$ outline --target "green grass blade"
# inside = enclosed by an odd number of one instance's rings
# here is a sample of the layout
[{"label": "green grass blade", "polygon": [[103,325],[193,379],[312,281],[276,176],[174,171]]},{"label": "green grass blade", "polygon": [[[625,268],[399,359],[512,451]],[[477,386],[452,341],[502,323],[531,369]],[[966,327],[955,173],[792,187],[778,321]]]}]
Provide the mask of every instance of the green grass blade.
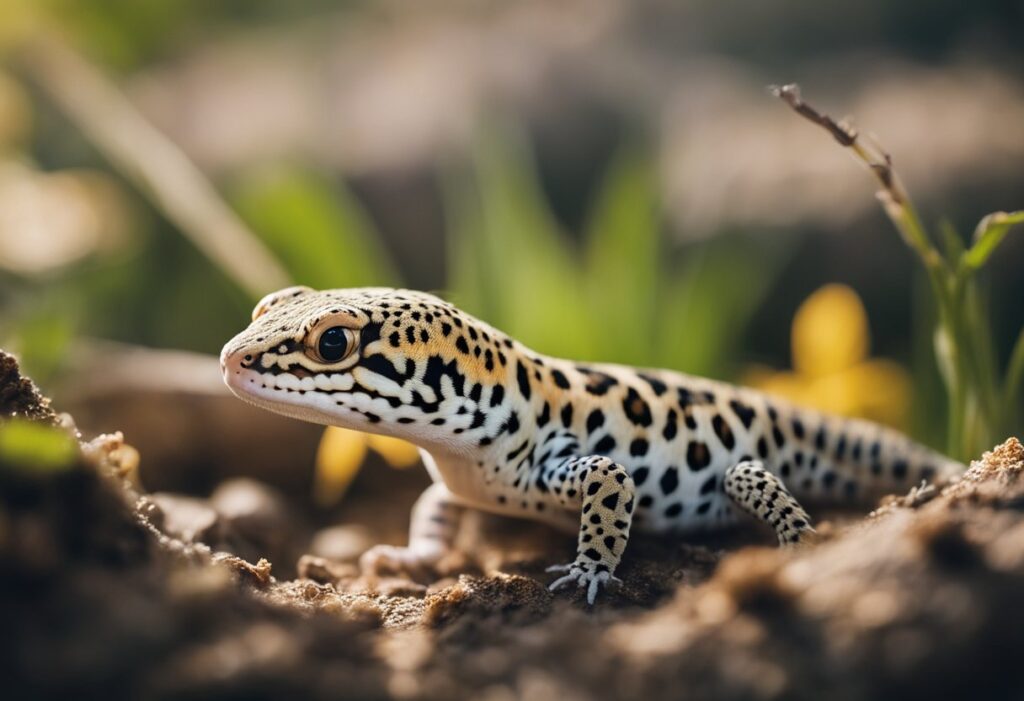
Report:
[{"label": "green grass blade", "polygon": [[1010,213],[996,212],[988,215],[979,222],[974,235],[973,244],[961,258],[963,266],[969,270],[975,271],[984,266],[987,261],[1005,237],[1011,227],[1020,224],[1024,223],[1024,210]]},{"label": "green grass blade", "polygon": [[656,180],[649,159],[639,151],[631,149],[623,152],[614,160],[607,173],[592,211],[585,250],[585,285],[592,324],[599,328],[613,322],[616,332],[601,335],[601,353],[605,360],[631,364],[650,364],[658,301],[663,274]]},{"label": "green grass blade", "polygon": [[242,216],[280,259],[298,283],[318,288],[353,287],[372,285],[395,285],[398,275],[369,218],[352,196],[325,178],[309,171],[283,168],[256,174],[240,181],[231,190],[233,203]]}]

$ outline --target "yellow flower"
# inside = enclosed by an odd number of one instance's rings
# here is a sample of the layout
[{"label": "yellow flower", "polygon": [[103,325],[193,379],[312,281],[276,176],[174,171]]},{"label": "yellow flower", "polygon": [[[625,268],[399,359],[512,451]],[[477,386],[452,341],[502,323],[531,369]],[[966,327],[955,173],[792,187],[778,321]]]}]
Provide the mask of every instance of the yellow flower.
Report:
[{"label": "yellow flower", "polygon": [[369,450],[378,453],[389,466],[401,469],[413,466],[419,462],[418,449],[413,445],[400,439],[331,426],[326,429],[319,444],[315,464],[314,497],[318,504],[329,506],[336,503],[342,498],[364,462]]},{"label": "yellow flower", "polygon": [[791,341],[794,370],[789,372],[760,368],[751,368],[745,379],[748,384],[770,393],[785,397],[797,403],[835,414],[862,417],[901,428],[906,425],[910,391],[910,383],[905,369],[892,361],[868,358],[870,342],[867,315],[857,293],[845,285],[831,284],[818,289],[799,308],[793,320]]}]

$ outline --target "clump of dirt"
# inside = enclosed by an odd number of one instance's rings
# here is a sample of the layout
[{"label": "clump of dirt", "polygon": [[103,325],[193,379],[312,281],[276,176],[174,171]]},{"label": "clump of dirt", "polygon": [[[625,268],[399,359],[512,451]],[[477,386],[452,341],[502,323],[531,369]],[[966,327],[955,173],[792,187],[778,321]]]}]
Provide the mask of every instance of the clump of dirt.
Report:
[{"label": "clump of dirt", "polygon": [[[1024,447],[1013,438],[972,465],[962,480],[943,489],[920,489],[888,501],[868,518],[826,526],[823,541],[789,551],[749,544],[753,536],[741,534],[687,544],[669,539],[635,539],[622,566],[623,585],[589,611],[578,593],[570,597],[548,593],[545,566],[572,558],[573,539],[554,538],[541,526],[479,516],[463,539],[467,557],[450,560],[437,573],[401,573],[371,580],[350,561],[310,553],[295,565],[260,559],[274,544],[257,544],[269,525],[278,529],[283,507],[257,484],[236,485],[208,502],[191,503],[192,520],[182,519],[173,498],[153,499],[135,490],[124,460],[131,455],[115,435],[84,444],[78,458],[60,470],[34,471],[0,461],[0,619],[6,623],[0,650],[0,677],[6,697],[260,698],[531,699],[781,699],[928,699],[940,697],[1024,698],[1024,676],[1015,663],[1024,640]],[[365,535],[345,527],[323,539],[322,552],[350,553]],[[56,423],[17,375],[17,412]],[[9,381],[13,366],[1,359]]]},{"label": "clump of dirt", "polygon": [[0,417],[21,417],[55,426],[59,420],[56,414],[51,408],[49,399],[43,396],[31,380],[22,376],[16,359],[8,353],[0,351]]}]

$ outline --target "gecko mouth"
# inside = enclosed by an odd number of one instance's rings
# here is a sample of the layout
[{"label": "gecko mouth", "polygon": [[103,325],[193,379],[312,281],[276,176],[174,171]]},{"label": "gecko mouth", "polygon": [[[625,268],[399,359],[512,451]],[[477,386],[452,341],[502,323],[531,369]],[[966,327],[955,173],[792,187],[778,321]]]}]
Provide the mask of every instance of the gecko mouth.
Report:
[{"label": "gecko mouth", "polygon": [[342,423],[342,417],[335,412],[326,411],[328,407],[327,396],[320,402],[316,393],[269,386],[265,383],[268,378],[274,378],[252,370],[243,368],[236,369],[225,366],[223,373],[224,382],[234,395],[245,402],[280,415],[305,421],[325,425],[337,425]]}]

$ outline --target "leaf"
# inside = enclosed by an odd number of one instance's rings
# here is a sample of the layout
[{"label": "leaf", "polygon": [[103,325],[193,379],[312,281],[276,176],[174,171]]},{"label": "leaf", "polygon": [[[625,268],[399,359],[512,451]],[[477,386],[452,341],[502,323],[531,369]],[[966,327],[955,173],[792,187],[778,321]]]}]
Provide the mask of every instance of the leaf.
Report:
[{"label": "leaf", "polygon": [[324,431],[316,454],[313,493],[315,501],[322,506],[330,506],[340,501],[356,476],[366,457],[368,434],[344,428],[329,426]]},{"label": "leaf", "polygon": [[585,254],[585,281],[590,317],[595,329],[605,328],[610,323],[614,323],[615,333],[600,334],[602,359],[629,364],[650,364],[660,289],[664,283],[661,249],[661,232],[654,174],[648,156],[630,148],[615,158],[605,177],[591,215]]},{"label": "leaf", "polygon": [[1012,226],[1024,223],[1024,209],[1013,213],[997,212],[988,215],[981,220],[976,228],[972,246],[961,258],[963,266],[971,270],[977,270],[984,266],[986,262],[1002,241]]},{"label": "leaf", "polygon": [[457,247],[469,246],[470,252],[453,256],[453,282],[470,283],[466,288],[453,290],[458,303],[471,312],[483,315],[490,322],[541,352],[571,357],[587,357],[590,349],[590,334],[578,265],[545,202],[532,167],[524,155],[526,148],[518,145],[507,130],[496,134],[485,134],[475,152],[475,192],[463,182],[457,195],[448,199],[458,205],[450,213],[459,236]]},{"label": "leaf", "polygon": [[710,377],[728,377],[733,369],[729,364],[737,359],[742,334],[761,305],[788,254],[789,245],[776,239],[770,247],[758,246],[751,240],[722,235],[691,248],[681,270],[670,280],[665,302],[660,305],[653,356],[654,364]]},{"label": "leaf", "polygon": [[[1011,353],[1006,375],[1005,392],[1005,401],[1006,413],[1011,417],[1019,417],[1024,393],[1024,329],[1022,329],[1018,336]],[[1010,424],[1011,430],[1019,430],[1019,426]]]},{"label": "leaf", "polygon": [[354,198],[341,188],[315,173],[294,169],[277,169],[252,176],[236,184],[231,198],[241,215],[276,254],[298,282],[320,289],[326,288],[394,285],[399,278],[368,217]]},{"label": "leaf", "polygon": [[64,471],[73,466],[78,456],[78,448],[74,439],[64,430],[20,419],[14,419],[0,426],[0,462],[11,468],[27,472],[43,472],[48,473]]},{"label": "leaf", "polygon": [[405,469],[420,464],[420,450],[413,444],[398,438],[377,434],[367,434],[367,444],[370,449],[379,454],[390,467],[398,469]]}]

